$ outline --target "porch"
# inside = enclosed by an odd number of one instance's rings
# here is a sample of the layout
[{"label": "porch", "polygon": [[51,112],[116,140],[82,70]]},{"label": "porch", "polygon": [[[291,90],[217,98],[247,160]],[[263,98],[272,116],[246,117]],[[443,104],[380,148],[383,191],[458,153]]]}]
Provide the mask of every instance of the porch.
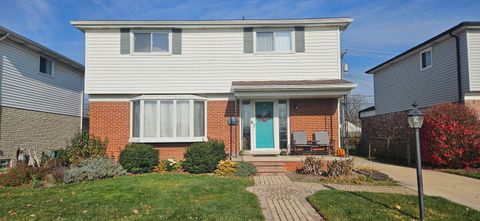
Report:
[{"label": "porch", "polygon": [[[356,85],[347,81],[336,79],[337,80],[265,81],[251,81],[233,82],[232,86],[239,113],[239,135],[240,151],[245,155],[243,160],[290,162],[301,162],[306,156],[291,156],[291,154],[312,154],[321,147],[326,149],[322,153],[329,155],[335,153],[335,149],[340,146],[339,139],[340,135],[339,106],[338,98],[350,92]],[[298,146],[310,150],[305,152],[298,152]],[[323,135],[323,142],[319,142],[319,134]],[[299,143],[298,135],[302,135],[302,142]],[[277,155],[289,155],[288,159]]]}]

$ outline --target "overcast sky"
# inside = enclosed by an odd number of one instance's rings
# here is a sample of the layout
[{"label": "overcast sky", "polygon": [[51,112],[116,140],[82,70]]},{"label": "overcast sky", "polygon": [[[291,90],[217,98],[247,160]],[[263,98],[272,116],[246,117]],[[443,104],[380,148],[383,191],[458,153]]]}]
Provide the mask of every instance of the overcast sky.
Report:
[{"label": "overcast sky", "polygon": [[368,69],[406,50],[463,21],[480,20],[480,0],[434,0],[410,1],[402,0],[396,1],[376,0],[355,1],[337,0],[333,1],[311,0],[304,1],[296,0],[259,0],[233,1],[221,0],[217,1],[199,0],[176,1],[130,0],[111,0],[107,1],[93,0],[78,0],[74,1],[60,0],[0,0],[0,25],[8,28],[84,64],[84,35],[69,24],[69,20],[98,19],[211,19],[238,19],[243,16],[248,19],[263,18],[301,18],[324,17],[351,17],[355,20],[342,36],[342,49],[349,49],[345,59],[351,68],[347,78],[359,84],[358,88],[354,90],[353,94],[373,95],[372,77],[363,73]]}]

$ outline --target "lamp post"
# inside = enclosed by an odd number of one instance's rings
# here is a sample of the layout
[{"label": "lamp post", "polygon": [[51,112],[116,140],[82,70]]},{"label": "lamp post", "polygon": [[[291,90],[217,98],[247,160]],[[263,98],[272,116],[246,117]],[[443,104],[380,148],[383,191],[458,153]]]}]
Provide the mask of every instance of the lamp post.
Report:
[{"label": "lamp post", "polygon": [[423,114],[417,107],[417,105],[414,101],[413,108],[408,113],[408,122],[410,127],[415,130],[416,142],[416,158],[417,164],[416,168],[417,178],[418,194],[419,206],[419,210],[420,220],[425,220],[424,194],[423,193],[423,184],[422,171],[421,160],[420,143],[419,130],[422,126],[423,122]]}]

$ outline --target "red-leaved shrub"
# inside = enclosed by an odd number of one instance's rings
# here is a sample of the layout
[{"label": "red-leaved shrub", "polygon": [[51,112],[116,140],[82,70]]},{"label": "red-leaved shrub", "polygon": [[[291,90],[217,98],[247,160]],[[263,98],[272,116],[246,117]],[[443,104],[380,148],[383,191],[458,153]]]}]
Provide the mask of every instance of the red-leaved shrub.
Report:
[{"label": "red-leaved shrub", "polygon": [[437,167],[459,168],[470,167],[480,167],[480,122],[475,111],[469,107],[459,104],[446,103],[432,107],[424,111],[424,123],[421,129],[421,151],[423,160]]}]

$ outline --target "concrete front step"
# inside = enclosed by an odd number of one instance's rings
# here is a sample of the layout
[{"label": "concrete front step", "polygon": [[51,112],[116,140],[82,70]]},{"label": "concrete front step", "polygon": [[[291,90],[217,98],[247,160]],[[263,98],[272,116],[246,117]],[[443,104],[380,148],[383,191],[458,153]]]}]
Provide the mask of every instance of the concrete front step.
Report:
[{"label": "concrete front step", "polygon": [[284,167],[285,163],[283,162],[250,162],[253,164],[257,167],[269,167],[273,166],[273,167],[277,166],[280,167]]}]

